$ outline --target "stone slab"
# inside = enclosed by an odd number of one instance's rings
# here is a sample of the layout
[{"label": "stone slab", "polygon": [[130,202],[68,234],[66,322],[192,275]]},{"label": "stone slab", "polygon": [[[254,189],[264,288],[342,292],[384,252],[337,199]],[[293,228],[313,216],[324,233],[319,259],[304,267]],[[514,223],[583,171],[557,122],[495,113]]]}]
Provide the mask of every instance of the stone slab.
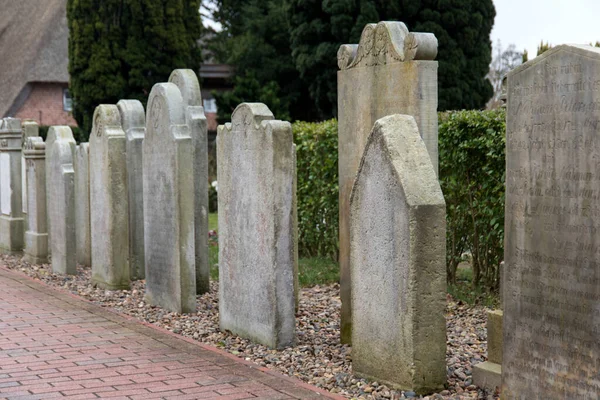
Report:
[{"label": "stone slab", "polygon": [[24,223],[23,219],[22,194],[23,183],[22,178],[22,127],[20,119],[6,118],[0,121],[0,251],[6,254],[13,254],[21,252],[23,248]]},{"label": "stone slab", "polygon": [[341,314],[341,339],[343,343],[350,343],[351,333],[351,286],[349,256],[349,197],[368,137],[376,120],[392,114],[412,115],[416,121],[436,172],[438,163],[438,123],[437,108],[438,102],[437,61],[433,61],[437,54],[437,40],[433,34],[423,33],[410,33],[402,22],[381,22],[377,24],[369,24],[364,28],[359,45],[341,45],[338,54],[338,105],[339,169],[339,229],[340,251],[339,256],[342,309]]},{"label": "stone slab", "polygon": [[76,259],[78,264],[89,267],[92,265],[91,254],[91,234],[90,211],[89,153],[89,143],[82,143],[76,147],[74,160],[75,182],[75,207],[76,229]]},{"label": "stone slab", "polygon": [[27,229],[24,236],[24,257],[26,261],[32,264],[40,264],[47,263],[48,259],[48,246],[46,195],[46,172],[45,143],[41,137],[31,137],[26,137],[23,146],[23,159],[25,163],[26,185],[25,189],[27,202]]},{"label": "stone slab", "polygon": [[502,364],[503,344],[503,314],[502,310],[489,310],[487,313],[487,338],[488,356],[488,360],[497,364]]},{"label": "stone slab", "polygon": [[413,117],[406,115],[393,115],[377,120],[365,148],[350,199],[350,260],[352,280],[352,361],[354,374],[400,389],[426,394],[443,389],[446,382],[446,311],[445,202],[431,160]]},{"label": "stone slab", "polygon": [[487,390],[493,393],[501,387],[502,369],[501,364],[495,363],[488,361],[475,365],[472,372],[473,384],[479,387]]},{"label": "stone slab", "polygon": [[[22,150],[21,159],[21,172],[22,186],[21,190],[22,198],[23,229],[25,233],[28,229],[27,204],[28,206],[27,191],[27,180],[26,165],[25,158]],[[22,122],[22,138],[21,143],[24,148],[27,137],[39,137],[39,125],[34,121],[26,120]]]},{"label": "stone slab", "polygon": [[218,128],[217,143],[219,222],[219,315],[221,328],[273,348],[281,348],[292,345],[295,341],[294,250],[294,161],[292,132],[290,123],[276,120],[270,110],[263,103],[242,103],[233,111],[232,122]]}]

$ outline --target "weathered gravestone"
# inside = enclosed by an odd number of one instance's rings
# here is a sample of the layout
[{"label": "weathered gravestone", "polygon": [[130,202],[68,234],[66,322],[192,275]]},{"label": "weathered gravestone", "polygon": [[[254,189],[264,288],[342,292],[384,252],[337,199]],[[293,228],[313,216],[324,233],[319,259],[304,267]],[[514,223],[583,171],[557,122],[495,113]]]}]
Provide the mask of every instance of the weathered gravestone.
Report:
[{"label": "weathered gravestone", "polygon": [[76,249],[74,176],[73,161],[76,144],[70,128],[66,126],[54,126],[49,129],[46,144],[46,186],[48,221],[50,232],[49,237],[52,256],[52,268],[55,273],[64,274],[76,274]]},{"label": "weathered gravestone", "polygon": [[563,46],[554,48],[509,73],[507,114],[506,171],[504,327],[504,351],[502,363],[502,399],[597,399],[600,391],[599,361],[600,357],[600,218],[600,49],[587,46]]},{"label": "weathered gravestone", "polygon": [[91,237],[92,247],[92,283],[96,286],[111,290],[128,289],[130,280],[129,261],[129,224],[126,158],[125,154],[126,146],[125,134],[121,125],[121,118],[117,105],[99,105],[94,112],[92,132],[90,136],[89,161]]},{"label": "weathered gravestone", "polygon": [[208,245],[208,165],[207,122],[202,105],[200,86],[196,75],[192,69],[176,69],[172,73],[168,81],[177,85],[182,94],[185,107],[186,122],[190,129],[190,133],[194,150],[193,177],[194,183],[195,255],[196,277],[196,287],[198,295],[209,291],[209,277],[210,271]]},{"label": "weathered gravestone", "polygon": [[11,254],[19,252],[23,249],[23,238],[22,187],[22,162],[21,158],[22,144],[22,129],[20,119],[7,118],[0,121],[0,250],[4,253]]},{"label": "weathered gravestone", "polygon": [[270,110],[262,103],[242,103],[232,113],[232,122],[218,128],[217,141],[219,225],[219,312],[221,329],[230,331],[273,348],[280,348],[294,344],[295,339],[294,260],[294,166],[292,129],[290,123],[275,120]]},{"label": "weathered gravestone", "polygon": [[25,146],[26,139],[29,137],[39,137],[39,125],[34,121],[27,120],[22,122],[22,134],[21,143],[22,147],[21,158],[21,178],[22,184],[21,188],[22,202],[23,230],[25,233],[28,229],[28,225],[27,206],[28,202],[27,195],[27,180],[26,165],[25,158],[23,153]]},{"label": "weathered gravestone", "polygon": [[32,264],[42,264],[47,262],[48,254],[47,216],[46,205],[46,175],[45,144],[41,137],[26,137],[23,147],[23,154],[25,162],[26,185],[25,190],[27,194],[27,202],[26,206],[27,214],[27,230],[24,236],[24,257],[26,261]]},{"label": "weathered gravestone", "polygon": [[121,118],[121,124],[126,136],[126,148],[127,182],[129,210],[129,264],[131,280],[145,279],[144,236],[143,163],[143,142],[145,134],[145,113],[142,103],[137,100],[120,100],[117,104]]},{"label": "weathered gravestone", "polygon": [[91,256],[91,232],[90,211],[89,150],[89,143],[82,143],[76,147],[74,160],[75,182],[75,207],[76,229],[76,257],[77,263],[88,267],[92,265]]},{"label": "weathered gravestone", "polygon": [[146,296],[149,303],[177,312],[194,312],[196,308],[194,233],[194,203],[193,166],[193,150],[189,127],[186,125],[185,108],[180,90],[173,83],[161,83],[154,85],[149,98],[146,119],[146,134],[143,144],[143,173],[145,256],[146,274]]},{"label": "weathered gravestone", "polygon": [[352,352],[353,370],[356,374],[399,388],[423,394],[443,388],[446,381],[446,337],[445,308],[446,286],[445,245],[445,203],[436,174],[414,118],[406,115],[394,115],[378,119],[368,140],[351,195],[350,206],[351,228],[350,234],[352,275]]},{"label": "weathered gravestone", "polygon": [[434,60],[437,54],[437,40],[432,33],[410,33],[402,22],[381,22],[365,26],[359,44],[343,44],[338,51],[338,83],[339,195],[340,275],[342,308],[341,313],[341,338],[343,343],[349,343],[351,335],[351,284],[349,258],[349,197],[367,139],[376,120],[385,116],[395,114],[412,115],[416,121],[436,172],[438,163],[438,121],[437,112],[438,98],[437,71],[438,63]]}]

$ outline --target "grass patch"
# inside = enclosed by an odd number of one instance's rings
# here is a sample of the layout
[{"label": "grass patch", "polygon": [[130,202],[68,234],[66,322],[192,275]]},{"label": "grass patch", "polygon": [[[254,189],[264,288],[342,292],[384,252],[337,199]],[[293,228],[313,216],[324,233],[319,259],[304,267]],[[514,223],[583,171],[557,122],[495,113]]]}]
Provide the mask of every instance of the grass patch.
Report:
[{"label": "grass patch", "polygon": [[218,231],[218,214],[216,213],[209,213],[208,227],[209,231],[211,230]]},{"label": "grass patch", "polygon": [[472,282],[473,274],[472,269],[468,263],[462,262],[457,271],[457,275],[456,284],[448,284],[448,293],[452,295],[455,299],[471,305],[482,305],[491,308],[497,307],[499,303],[499,297],[494,293],[487,293],[483,287],[473,287]]}]

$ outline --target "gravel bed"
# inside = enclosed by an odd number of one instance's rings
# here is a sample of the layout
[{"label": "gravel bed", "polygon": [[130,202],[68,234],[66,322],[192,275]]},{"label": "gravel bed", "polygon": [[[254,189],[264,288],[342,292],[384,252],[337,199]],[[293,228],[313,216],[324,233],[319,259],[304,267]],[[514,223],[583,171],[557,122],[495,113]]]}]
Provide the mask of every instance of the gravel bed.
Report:
[{"label": "gravel bed", "polygon": [[[133,282],[130,290],[118,291],[107,291],[93,288],[90,283],[91,272],[89,268],[78,267],[78,276],[64,276],[52,274],[50,265],[32,266],[19,257],[2,255],[0,262],[8,268],[22,272],[33,278],[75,294],[102,306],[156,325],[168,330],[223,349],[237,356],[349,398],[364,399],[396,399],[415,398],[414,393],[393,390],[383,385],[356,377],[352,373],[350,347],[339,344],[339,325],[340,311],[339,284],[302,289],[299,311],[296,316],[298,342],[296,346],[279,351],[272,350],[229,333],[220,331],[218,321],[218,282],[211,283],[211,292],[198,297],[197,314],[178,314],[148,305],[144,300],[144,281]],[[447,330],[447,364],[448,378],[446,390],[422,398],[428,400],[498,399],[498,395],[488,393],[472,385],[471,373],[472,365],[485,361],[487,348],[485,323],[486,319],[485,308],[469,306],[456,302],[448,295],[446,312]]]}]

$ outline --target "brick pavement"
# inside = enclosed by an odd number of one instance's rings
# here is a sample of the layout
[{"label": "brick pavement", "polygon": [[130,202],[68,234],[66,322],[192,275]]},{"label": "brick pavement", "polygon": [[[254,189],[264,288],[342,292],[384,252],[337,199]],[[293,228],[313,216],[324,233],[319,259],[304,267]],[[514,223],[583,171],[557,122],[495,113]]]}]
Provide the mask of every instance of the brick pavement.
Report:
[{"label": "brick pavement", "polygon": [[251,364],[217,349],[173,334],[161,329],[115,313],[64,292],[58,291],[18,273],[0,267],[0,399],[41,399],[63,397],[74,399],[95,399],[99,398],[122,399],[306,399],[340,398],[299,381]]}]

